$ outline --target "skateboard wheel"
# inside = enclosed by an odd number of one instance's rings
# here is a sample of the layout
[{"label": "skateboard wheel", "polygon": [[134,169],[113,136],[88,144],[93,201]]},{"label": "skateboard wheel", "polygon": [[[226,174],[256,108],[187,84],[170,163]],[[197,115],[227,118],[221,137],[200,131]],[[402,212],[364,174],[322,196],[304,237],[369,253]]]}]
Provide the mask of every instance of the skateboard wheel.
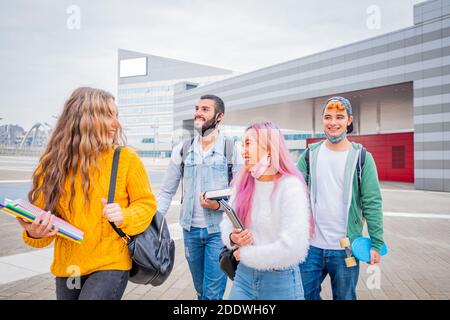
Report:
[{"label": "skateboard wheel", "polygon": [[348,268],[351,267],[353,267],[357,265],[356,261],[354,257],[350,257],[345,259],[345,263]]},{"label": "skateboard wheel", "polygon": [[343,238],[339,240],[341,248],[345,248],[350,247],[350,241],[348,237],[344,237],[346,238]]}]

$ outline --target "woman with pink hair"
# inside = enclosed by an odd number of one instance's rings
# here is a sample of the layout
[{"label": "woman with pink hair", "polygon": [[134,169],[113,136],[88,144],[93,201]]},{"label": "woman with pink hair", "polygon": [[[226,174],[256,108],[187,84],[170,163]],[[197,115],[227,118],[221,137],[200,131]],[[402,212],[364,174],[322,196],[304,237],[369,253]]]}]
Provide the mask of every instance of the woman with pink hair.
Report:
[{"label": "woman with pink hair", "polygon": [[244,167],[233,181],[233,193],[230,202],[244,226],[245,230],[234,229],[229,219],[224,218],[221,224],[222,240],[228,248],[235,249],[234,256],[239,261],[232,289],[228,298],[232,300],[294,300],[304,299],[303,288],[298,264],[305,260],[308,251],[310,234],[313,231],[308,191],[303,176],[297,169],[291,158],[280,130],[271,122],[255,123],[246,129],[243,139],[242,155],[244,159]]}]

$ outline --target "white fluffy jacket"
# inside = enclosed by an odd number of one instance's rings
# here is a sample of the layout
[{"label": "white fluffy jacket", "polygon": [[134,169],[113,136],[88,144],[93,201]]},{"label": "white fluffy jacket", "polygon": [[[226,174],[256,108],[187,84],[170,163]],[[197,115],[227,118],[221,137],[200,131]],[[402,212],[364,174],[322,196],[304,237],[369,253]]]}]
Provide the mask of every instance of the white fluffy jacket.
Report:
[{"label": "white fluffy jacket", "polygon": [[[303,262],[306,258],[309,246],[309,226],[310,204],[306,187],[297,177],[285,176],[278,181],[279,185],[271,198],[275,182],[262,182],[255,180],[255,189],[252,202],[251,223],[248,229],[253,233],[253,245],[240,247],[240,261],[247,266],[258,270],[281,269]],[[229,237],[233,227],[228,218],[225,214],[221,223],[222,241],[228,248],[232,248]],[[229,201],[235,208],[233,195]]]}]

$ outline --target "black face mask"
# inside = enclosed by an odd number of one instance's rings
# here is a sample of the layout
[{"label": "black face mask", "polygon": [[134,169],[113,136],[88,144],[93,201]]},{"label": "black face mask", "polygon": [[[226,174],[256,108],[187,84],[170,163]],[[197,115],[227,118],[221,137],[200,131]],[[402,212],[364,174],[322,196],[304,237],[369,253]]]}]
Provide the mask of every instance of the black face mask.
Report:
[{"label": "black face mask", "polygon": [[211,119],[207,121],[203,124],[201,128],[196,128],[194,127],[197,132],[202,136],[205,137],[212,133],[215,129],[220,121],[215,120],[217,119],[217,114],[215,114],[214,118]]}]

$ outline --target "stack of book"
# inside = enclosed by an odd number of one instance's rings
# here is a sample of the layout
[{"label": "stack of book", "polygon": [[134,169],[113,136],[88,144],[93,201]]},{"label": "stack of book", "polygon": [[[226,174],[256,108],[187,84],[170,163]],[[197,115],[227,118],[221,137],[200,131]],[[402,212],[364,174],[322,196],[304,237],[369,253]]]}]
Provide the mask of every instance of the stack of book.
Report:
[{"label": "stack of book", "polygon": [[[32,222],[38,217],[42,214],[47,212],[22,199],[17,200],[6,200],[4,204],[0,204],[0,211],[1,211],[13,216],[18,217],[28,222]],[[58,229],[57,235],[69,240],[79,243],[83,242],[84,232],[70,224],[60,218],[55,216],[53,220],[53,226],[57,227]]]}]

